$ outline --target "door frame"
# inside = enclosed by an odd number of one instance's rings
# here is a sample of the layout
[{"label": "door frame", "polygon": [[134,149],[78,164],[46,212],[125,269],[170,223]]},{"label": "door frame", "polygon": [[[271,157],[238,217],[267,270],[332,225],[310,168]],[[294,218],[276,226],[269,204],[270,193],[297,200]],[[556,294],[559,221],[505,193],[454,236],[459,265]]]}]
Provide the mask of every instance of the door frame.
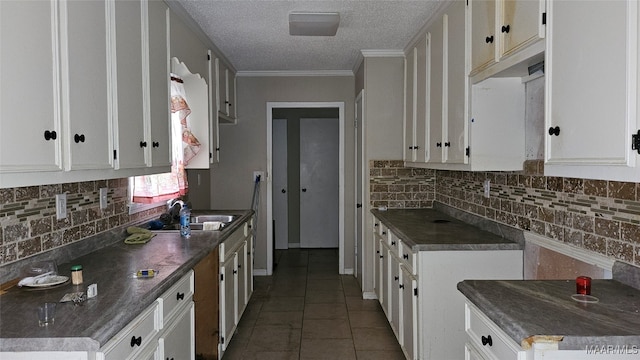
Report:
[{"label": "door frame", "polygon": [[[360,164],[360,169],[356,169],[354,179],[355,179],[354,190],[354,204],[356,204],[354,212],[354,227],[355,231],[354,242],[354,252],[355,256],[354,263],[354,274],[362,289],[366,277],[365,268],[364,244],[365,240],[365,227],[366,221],[364,211],[369,207],[365,205],[365,187],[364,182],[366,167],[365,168],[364,144],[365,138],[364,107],[365,103],[364,90],[363,88],[356,97],[354,104],[354,115],[356,122],[356,128],[354,134],[354,155],[356,168]],[[358,203],[362,204],[360,208],[356,207]],[[360,240],[360,249],[358,246]]]},{"label": "door frame", "polygon": [[266,268],[267,275],[272,275],[273,269],[273,224],[272,226],[273,216],[272,210],[273,202],[273,183],[272,179],[273,151],[273,109],[278,108],[337,108],[339,111],[339,163],[338,167],[339,175],[339,269],[338,267],[339,274],[345,274],[344,257],[344,232],[345,226],[344,222],[345,206],[345,177],[344,173],[345,153],[345,102],[267,102],[267,150],[267,172],[266,176],[267,182],[267,202],[266,206],[267,214],[267,270]]}]

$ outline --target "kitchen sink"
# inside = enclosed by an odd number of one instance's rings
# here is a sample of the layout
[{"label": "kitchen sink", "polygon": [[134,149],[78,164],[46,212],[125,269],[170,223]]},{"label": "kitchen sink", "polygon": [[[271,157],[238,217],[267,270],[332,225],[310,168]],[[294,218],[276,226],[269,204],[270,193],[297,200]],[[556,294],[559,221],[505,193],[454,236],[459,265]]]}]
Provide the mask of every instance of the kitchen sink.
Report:
[{"label": "kitchen sink", "polygon": [[[191,220],[190,227],[192,231],[202,231],[205,222],[213,222],[220,223],[218,230],[221,230],[238,217],[236,215],[216,214],[199,214],[197,215],[192,215]],[[178,223],[166,224],[160,231],[180,231],[180,224]]]}]

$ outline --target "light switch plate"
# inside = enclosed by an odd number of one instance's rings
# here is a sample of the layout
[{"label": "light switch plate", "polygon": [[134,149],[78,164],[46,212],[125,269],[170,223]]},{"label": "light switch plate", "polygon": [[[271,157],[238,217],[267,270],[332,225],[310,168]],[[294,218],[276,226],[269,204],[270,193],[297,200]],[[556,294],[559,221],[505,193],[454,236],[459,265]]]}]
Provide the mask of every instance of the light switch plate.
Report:
[{"label": "light switch plate", "polygon": [[101,209],[105,209],[108,205],[108,188],[100,188],[99,192],[100,208]]},{"label": "light switch plate", "polygon": [[61,193],[63,194],[56,194],[56,219],[58,220],[65,219],[67,216],[67,197],[66,193]]}]

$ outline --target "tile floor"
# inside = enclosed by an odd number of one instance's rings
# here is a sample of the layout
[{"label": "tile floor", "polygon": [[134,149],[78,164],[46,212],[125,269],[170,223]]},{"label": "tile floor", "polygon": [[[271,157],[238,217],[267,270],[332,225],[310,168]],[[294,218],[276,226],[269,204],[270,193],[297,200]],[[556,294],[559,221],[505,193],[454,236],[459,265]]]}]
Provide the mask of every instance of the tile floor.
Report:
[{"label": "tile floor", "polygon": [[292,249],[276,253],[277,266],[272,277],[254,277],[255,290],[228,348],[222,360],[247,359],[330,359],[347,360],[351,359],[384,360],[405,359],[401,349],[377,300],[363,300],[357,280],[352,275],[338,275],[338,249]]}]

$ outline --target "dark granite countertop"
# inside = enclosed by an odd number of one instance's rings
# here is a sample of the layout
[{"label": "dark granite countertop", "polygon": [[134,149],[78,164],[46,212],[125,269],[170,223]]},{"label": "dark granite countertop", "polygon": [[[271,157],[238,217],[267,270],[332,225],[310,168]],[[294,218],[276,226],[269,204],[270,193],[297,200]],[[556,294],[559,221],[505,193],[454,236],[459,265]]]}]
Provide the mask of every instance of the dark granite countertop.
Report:
[{"label": "dark granite countertop", "polygon": [[371,213],[400,238],[411,246],[413,251],[436,251],[459,250],[519,250],[523,248],[522,244],[517,243],[470,225],[434,209],[391,209],[383,211],[373,209]]},{"label": "dark granite countertop", "polygon": [[523,280],[519,281],[467,280],[458,283],[458,289],[490,319],[517,343],[527,349],[535,342],[557,341],[560,350],[584,350],[586,346],[640,346],[640,290],[614,280],[599,280],[593,279],[591,295],[599,299],[598,303],[583,303],[575,301],[570,296],[575,293],[575,280]]},{"label": "dark granite countertop", "polygon": [[[145,245],[126,245],[121,241],[78,258],[70,263],[57,265],[60,275],[69,276],[71,264],[82,264],[84,284],[76,286],[68,283],[59,287],[43,290],[30,290],[15,287],[0,297],[0,351],[96,351],[182,277],[252,215],[253,211],[235,211],[219,212],[241,216],[222,231],[193,231],[190,239],[182,239],[178,232],[159,232]],[[37,305],[46,302],[57,302],[67,293],[85,290],[91,283],[97,283],[98,297],[87,300],[82,306],[75,306],[71,303],[58,303],[54,324],[46,327],[39,327],[36,311]],[[148,268],[159,270],[159,274],[149,279],[137,279],[132,276],[136,270]]]}]

